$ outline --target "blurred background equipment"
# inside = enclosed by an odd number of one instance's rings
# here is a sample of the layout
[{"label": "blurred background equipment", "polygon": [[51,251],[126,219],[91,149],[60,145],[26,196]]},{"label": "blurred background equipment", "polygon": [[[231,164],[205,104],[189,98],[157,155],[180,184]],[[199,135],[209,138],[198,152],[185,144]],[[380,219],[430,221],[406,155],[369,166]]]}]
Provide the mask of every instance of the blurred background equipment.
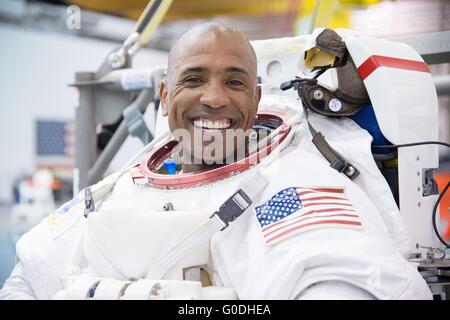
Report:
[{"label": "blurred background equipment", "polygon": [[[146,44],[162,20],[170,6],[172,1],[149,1],[131,33],[118,49],[114,49],[105,59],[96,72],[76,72],[75,81],[72,85],[79,90],[80,99],[76,107],[76,161],[74,175],[74,192],[78,193],[80,189],[98,182],[102,178],[110,163],[126,139],[128,135],[138,137],[145,146],[154,138],[143,119],[147,106],[157,97],[159,83],[164,75],[164,67],[140,70],[131,69],[132,59],[139,49]],[[100,151],[96,129],[100,125],[104,131],[105,126],[115,125],[110,132],[109,137],[104,135],[104,148]],[[158,101],[153,105],[158,109]]]},{"label": "blurred background equipment", "polygon": [[[450,3],[446,0],[398,0],[394,1],[372,0],[231,0],[227,1],[215,0],[174,0],[148,45],[153,48],[168,50],[178,36],[190,27],[202,21],[213,20],[223,22],[241,30],[252,40],[307,34],[317,26],[326,26],[332,28],[349,28],[375,37],[392,38],[446,30],[450,29]],[[10,20],[20,24],[37,25],[42,28],[59,29],[59,31],[123,42],[133,28],[134,23],[141,15],[148,3],[147,0],[114,1],[102,0],[54,0],[42,1],[4,0],[0,6],[11,7],[5,12]],[[82,12],[80,29],[67,30],[64,15],[67,17],[66,8],[71,5],[79,6]],[[14,6],[8,2],[15,2]]]},{"label": "blurred background equipment", "polygon": [[18,185],[18,202],[12,207],[11,216],[11,227],[10,231],[12,243],[15,243],[21,235],[37,224],[51,212],[56,209],[54,191],[61,188],[61,183],[53,177],[53,174],[48,170],[38,170],[31,179],[22,180]]}]

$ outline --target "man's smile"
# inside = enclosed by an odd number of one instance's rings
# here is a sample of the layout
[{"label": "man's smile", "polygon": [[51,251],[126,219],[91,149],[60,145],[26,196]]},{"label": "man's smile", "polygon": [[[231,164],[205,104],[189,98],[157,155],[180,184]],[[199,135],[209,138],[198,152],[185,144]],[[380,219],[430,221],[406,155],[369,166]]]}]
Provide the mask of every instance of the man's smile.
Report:
[{"label": "man's smile", "polygon": [[197,118],[192,121],[194,122],[193,123],[194,127],[199,129],[206,130],[225,130],[231,128],[232,124],[232,120],[228,118],[219,119]]}]

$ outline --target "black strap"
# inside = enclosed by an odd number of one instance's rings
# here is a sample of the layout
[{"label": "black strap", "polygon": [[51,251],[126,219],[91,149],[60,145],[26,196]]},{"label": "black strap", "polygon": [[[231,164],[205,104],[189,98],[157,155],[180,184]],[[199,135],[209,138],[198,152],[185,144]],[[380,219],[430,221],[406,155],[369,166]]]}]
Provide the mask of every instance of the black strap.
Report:
[{"label": "black strap", "polygon": [[303,105],[306,120],[310,131],[313,137],[312,141],[315,146],[319,151],[327,160],[332,168],[345,175],[350,179],[353,180],[358,176],[360,172],[353,165],[348,162],[338,153],[329,145],[325,138],[321,133],[316,131],[311,124],[309,120],[307,106]]}]

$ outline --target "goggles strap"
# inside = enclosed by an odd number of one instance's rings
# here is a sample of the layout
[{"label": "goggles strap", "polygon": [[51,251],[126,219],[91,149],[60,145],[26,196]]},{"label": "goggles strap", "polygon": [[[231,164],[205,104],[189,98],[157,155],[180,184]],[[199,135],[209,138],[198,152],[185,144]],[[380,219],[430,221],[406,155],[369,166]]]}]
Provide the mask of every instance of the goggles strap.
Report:
[{"label": "goggles strap", "polygon": [[336,151],[332,148],[321,133],[316,131],[312,125],[309,120],[307,106],[303,105],[304,112],[307,123],[310,131],[313,137],[312,142],[318,150],[327,160],[332,168],[345,175],[350,179],[354,180],[360,173],[358,169],[346,160]]}]

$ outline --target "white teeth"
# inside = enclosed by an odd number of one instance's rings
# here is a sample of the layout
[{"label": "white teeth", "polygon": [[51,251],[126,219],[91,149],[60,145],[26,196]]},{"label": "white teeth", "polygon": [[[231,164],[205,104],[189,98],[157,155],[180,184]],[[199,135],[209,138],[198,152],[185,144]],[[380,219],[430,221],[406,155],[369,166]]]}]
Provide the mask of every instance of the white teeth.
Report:
[{"label": "white teeth", "polygon": [[207,119],[198,119],[194,120],[194,126],[199,128],[206,129],[227,129],[231,126],[231,122],[229,119],[215,120],[214,121]]}]

